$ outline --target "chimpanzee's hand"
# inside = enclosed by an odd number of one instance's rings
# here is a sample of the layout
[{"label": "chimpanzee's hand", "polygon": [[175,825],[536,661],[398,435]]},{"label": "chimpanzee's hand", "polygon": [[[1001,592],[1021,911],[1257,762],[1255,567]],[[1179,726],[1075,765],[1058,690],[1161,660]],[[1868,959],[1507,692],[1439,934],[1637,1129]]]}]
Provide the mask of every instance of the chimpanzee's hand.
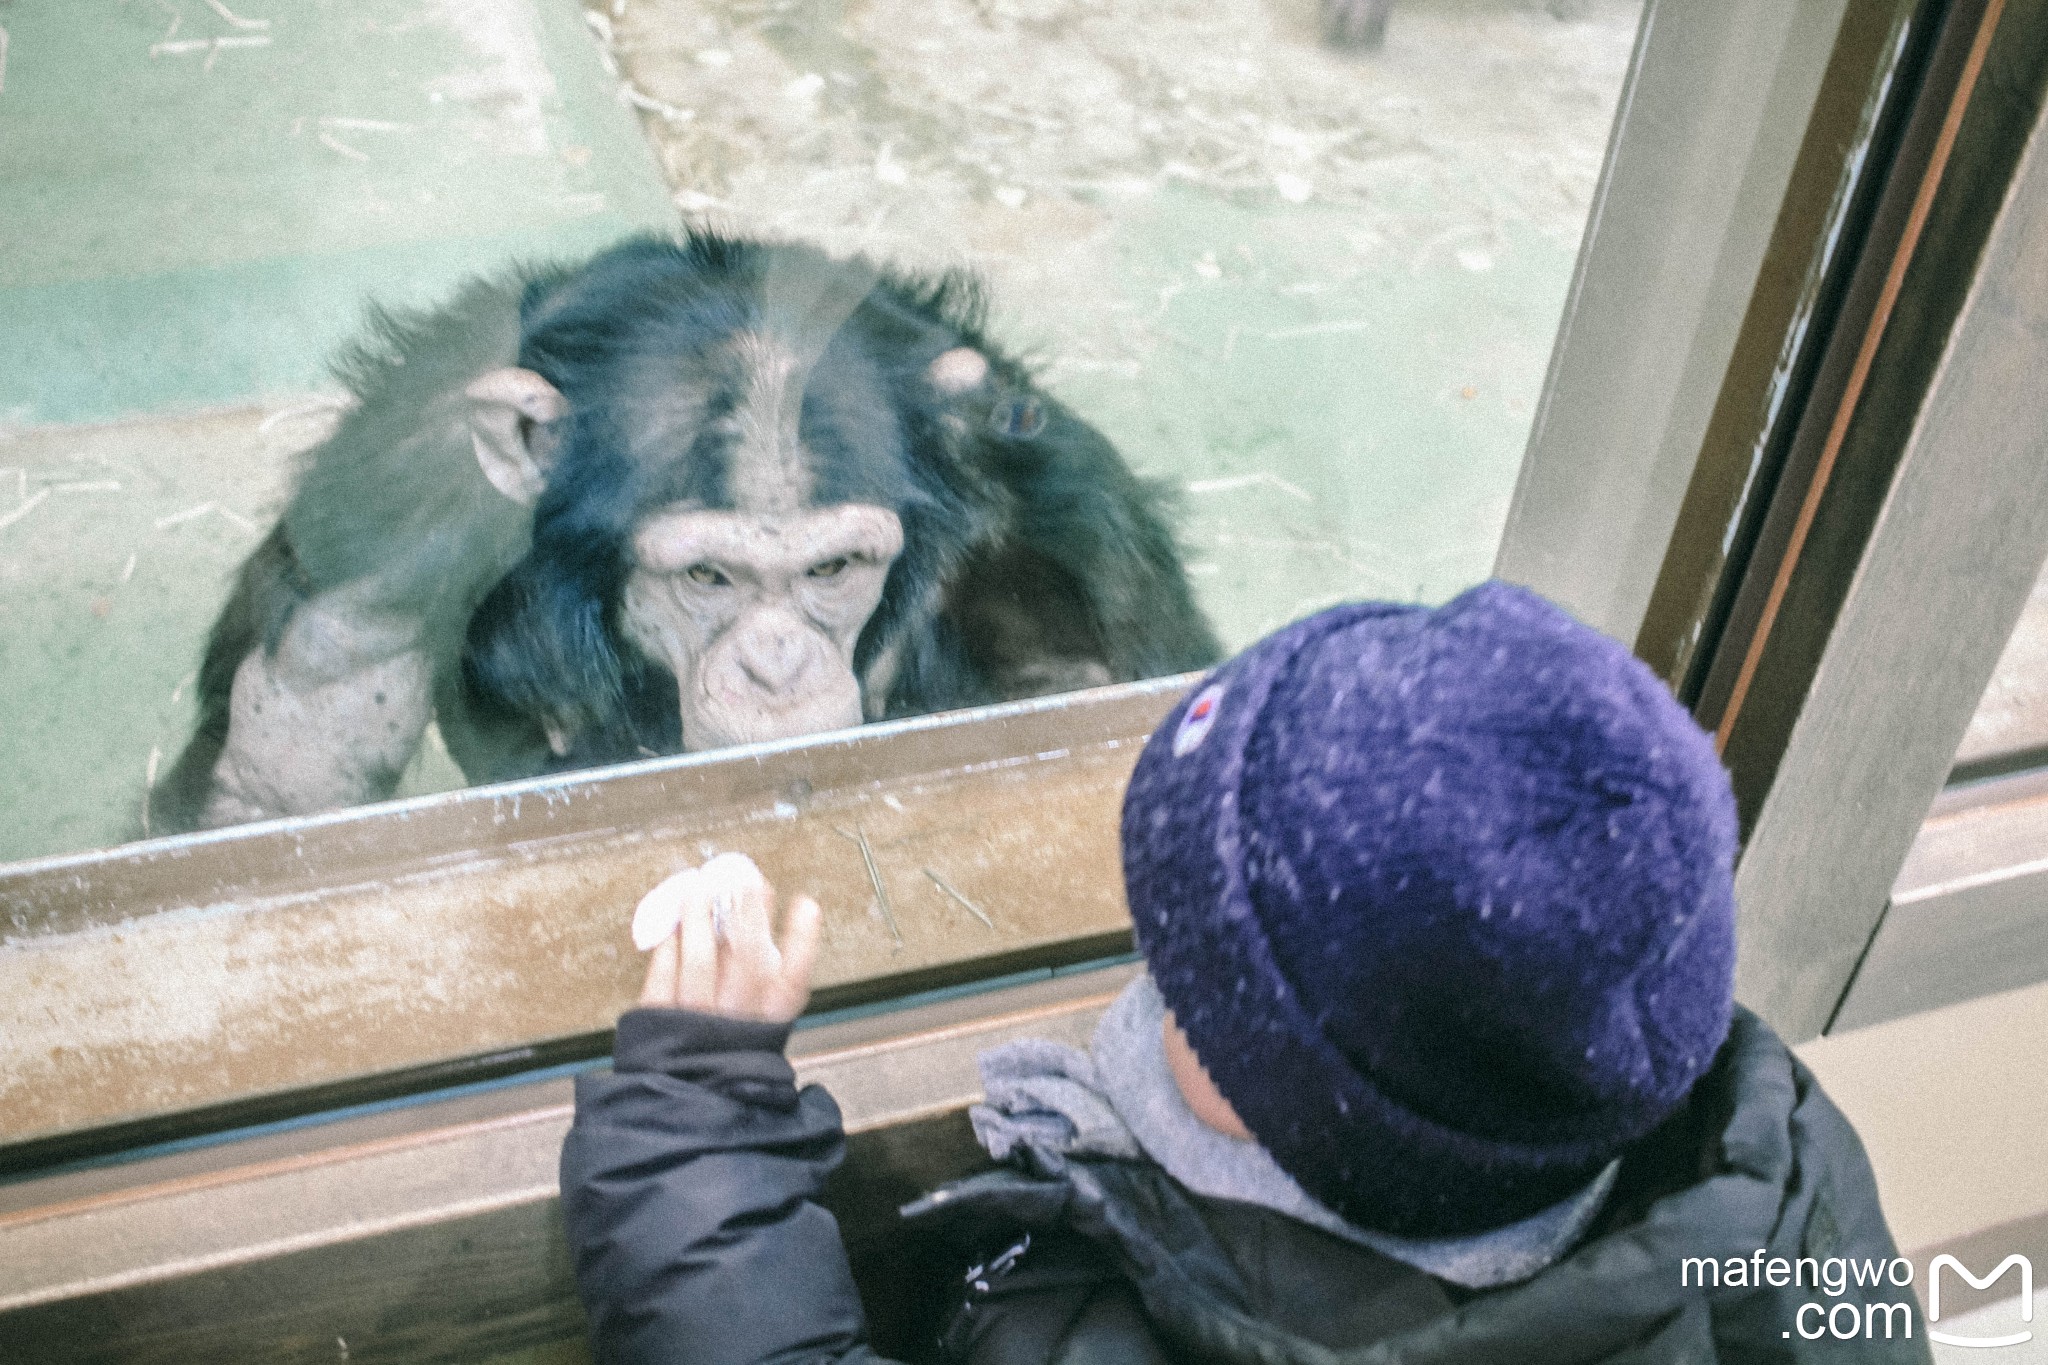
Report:
[{"label": "chimpanzee's hand", "polygon": [[735,1018],[781,1023],[796,1019],[807,1001],[819,941],[821,910],[809,897],[797,897],[791,903],[779,948],[770,930],[776,894],[754,863],[743,855],[728,853],[714,858],[701,869],[677,874],[650,893],[636,919],[636,930],[652,914],[679,909],[679,921],[655,943],[640,1001],[643,1006],[680,1008]]}]

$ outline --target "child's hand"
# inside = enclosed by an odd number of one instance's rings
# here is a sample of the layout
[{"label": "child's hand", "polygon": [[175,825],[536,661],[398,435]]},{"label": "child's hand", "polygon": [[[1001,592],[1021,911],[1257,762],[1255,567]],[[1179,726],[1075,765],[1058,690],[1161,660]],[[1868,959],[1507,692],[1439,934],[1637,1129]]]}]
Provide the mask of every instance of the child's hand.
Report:
[{"label": "child's hand", "polygon": [[679,1008],[736,1018],[780,1023],[796,1019],[807,1001],[819,940],[821,910],[808,896],[792,900],[779,949],[769,926],[775,899],[773,889],[750,859],[738,854],[721,854],[699,869],[669,878],[643,902],[643,915],[664,896],[679,898],[679,922],[655,944],[640,1002],[644,1006]]}]

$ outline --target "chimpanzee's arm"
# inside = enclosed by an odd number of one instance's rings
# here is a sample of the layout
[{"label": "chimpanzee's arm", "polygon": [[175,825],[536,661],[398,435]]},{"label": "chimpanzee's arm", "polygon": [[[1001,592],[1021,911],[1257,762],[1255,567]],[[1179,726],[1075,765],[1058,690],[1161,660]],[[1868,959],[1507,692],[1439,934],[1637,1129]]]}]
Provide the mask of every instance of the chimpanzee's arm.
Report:
[{"label": "chimpanzee's arm", "polygon": [[520,276],[471,283],[443,308],[412,316],[373,311],[367,334],[339,363],[339,375],[355,398],[332,434],[302,457],[293,492],[277,525],[243,564],[233,593],[211,631],[199,681],[200,716],[192,739],[145,806],[144,833],[159,834],[332,809],[388,797],[416,749],[432,711],[434,669],[449,667],[474,604],[524,551],[535,470],[522,447],[526,430],[555,414],[557,396],[542,380],[508,366],[517,349]]},{"label": "chimpanzee's arm", "polygon": [[367,609],[342,591],[311,600],[292,613],[274,650],[253,649],[236,668],[229,697],[227,730],[211,773],[211,791],[200,812],[199,824],[211,827],[345,807],[388,797],[417,749],[431,714],[432,667],[416,620]]}]

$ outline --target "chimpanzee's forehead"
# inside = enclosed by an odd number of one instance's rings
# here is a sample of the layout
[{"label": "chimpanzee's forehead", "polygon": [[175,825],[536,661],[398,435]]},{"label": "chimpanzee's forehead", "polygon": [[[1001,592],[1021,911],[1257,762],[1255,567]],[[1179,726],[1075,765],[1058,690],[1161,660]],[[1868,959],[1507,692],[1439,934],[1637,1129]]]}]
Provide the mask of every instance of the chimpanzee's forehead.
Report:
[{"label": "chimpanzee's forehead", "polygon": [[821,340],[753,322],[704,343],[635,360],[636,379],[614,405],[610,426],[644,481],[643,506],[688,503],[748,511],[783,512],[814,505],[859,501],[896,508],[915,496],[904,427],[892,400],[886,366],[859,334],[844,328]]}]

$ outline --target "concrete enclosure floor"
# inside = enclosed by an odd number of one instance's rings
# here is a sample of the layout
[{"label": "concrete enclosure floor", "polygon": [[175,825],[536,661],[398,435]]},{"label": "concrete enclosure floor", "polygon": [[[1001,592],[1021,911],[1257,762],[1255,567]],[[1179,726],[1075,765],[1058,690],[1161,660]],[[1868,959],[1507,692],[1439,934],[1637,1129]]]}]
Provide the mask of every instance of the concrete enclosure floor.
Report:
[{"label": "concrete enclosure floor", "polygon": [[[191,675],[230,574],[275,513],[295,452],[319,436],[325,357],[357,327],[365,299],[424,304],[465,275],[686,222],[795,236],[924,268],[972,266],[991,281],[997,337],[1035,357],[1052,388],[1112,437],[1139,470],[1183,486],[1183,537],[1202,602],[1232,646],[1326,602],[1363,595],[1439,601],[1489,571],[1636,33],[1636,0],[1403,0],[1382,52],[1338,55],[1315,42],[1312,0],[595,0],[130,0],[98,6],[8,5],[0,96],[0,538],[1,860],[92,848],[140,834],[148,785],[191,726]],[[431,750],[407,777],[408,792],[438,789],[460,776]]]}]

